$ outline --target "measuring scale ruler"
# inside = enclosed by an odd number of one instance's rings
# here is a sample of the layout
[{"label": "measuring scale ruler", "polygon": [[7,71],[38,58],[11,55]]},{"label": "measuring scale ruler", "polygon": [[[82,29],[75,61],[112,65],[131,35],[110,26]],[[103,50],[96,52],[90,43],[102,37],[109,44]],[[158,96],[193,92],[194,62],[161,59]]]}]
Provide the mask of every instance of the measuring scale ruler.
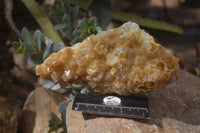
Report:
[{"label": "measuring scale ruler", "polygon": [[92,114],[103,115],[112,116],[130,118],[135,118],[148,119],[150,118],[149,113],[149,108],[148,99],[145,97],[128,96],[110,95],[103,95],[91,93],[85,94],[81,94],[81,93],[76,95],[72,106],[72,110],[76,111],[80,111],[84,113],[88,113]]}]

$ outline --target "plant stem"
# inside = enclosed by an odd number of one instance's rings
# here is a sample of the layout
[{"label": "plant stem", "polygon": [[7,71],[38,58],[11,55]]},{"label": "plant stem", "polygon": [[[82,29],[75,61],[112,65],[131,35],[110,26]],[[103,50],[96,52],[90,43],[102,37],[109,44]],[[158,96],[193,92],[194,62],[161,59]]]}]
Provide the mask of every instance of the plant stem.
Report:
[{"label": "plant stem", "polygon": [[35,1],[36,0],[22,0],[22,1],[24,4],[28,9],[34,17],[42,29],[46,34],[49,38],[55,42],[61,42],[62,40],[58,34],[53,28],[53,24],[51,22],[48,18],[44,11],[41,8]]},{"label": "plant stem", "polygon": [[183,29],[175,25],[169,24],[170,23],[161,22],[154,20],[146,18],[142,18],[137,16],[130,15],[125,13],[116,11],[114,9],[112,16],[113,20],[116,20],[124,22],[131,21],[138,23],[141,27],[142,26],[155,29],[160,30],[173,32],[179,34],[183,34]]},{"label": "plant stem", "polygon": [[[183,34],[183,29],[178,26],[164,22],[162,22],[150,19],[140,17],[132,15],[126,14],[128,13],[121,12],[114,10],[113,9],[112,15],[112,19],[115,20],[119,21],[124,22],[130,21],[138,23],[141,27],[142,26],[154,29],[160,30],[167,31],[179,34]],[[91,0],[72,0],[70,1],[72,5],[79,5],[81,9],[87,10],[87,9],[89,5]]]}]

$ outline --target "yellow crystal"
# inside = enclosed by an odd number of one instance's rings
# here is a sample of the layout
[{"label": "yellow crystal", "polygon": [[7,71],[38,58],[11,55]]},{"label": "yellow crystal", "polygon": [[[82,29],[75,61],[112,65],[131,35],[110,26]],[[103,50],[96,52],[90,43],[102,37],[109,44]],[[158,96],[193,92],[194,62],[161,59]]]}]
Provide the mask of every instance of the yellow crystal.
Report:
[{"label": "yellow crystal", "polygon": [[59,83],[64,86],[65,85],[74,83],[78,84],[83,83],[96,92],[103,94],[108,93],[116,93],[122,95],[136,94],[162,88],[171,82],[176,78],[179,68],[178,61],[179,63],[179,59],[173,55],[173,53],[159,44],[155,43],[154,38],[140,28],[137,24],[131,22],[127,22],[120,27],[109,31],[103,31],[96,35],[92,35],[87,38],[82,42],[75,45],[71,47],[67,47],[63,49],[56,53],[51,54],[44,62],[44,63],[36,67],[36,74],[41,76],[43,79],[47,80],[51,78],[54,81]]}]

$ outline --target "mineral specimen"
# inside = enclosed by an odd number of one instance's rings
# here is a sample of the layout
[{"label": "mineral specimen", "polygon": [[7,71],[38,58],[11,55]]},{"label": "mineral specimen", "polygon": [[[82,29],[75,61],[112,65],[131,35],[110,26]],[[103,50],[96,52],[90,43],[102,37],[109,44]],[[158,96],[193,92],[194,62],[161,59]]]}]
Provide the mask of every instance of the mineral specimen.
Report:
[{"label": "mineral specimen", "polygon": [[179,59],[173,55],[173,53],[159,44],[155,43],[154,38],[140,28],[137,24],[131,22],[127,22],[120,27],[109,31],[102,31],[96,35],[92,35],[87,38],[82,42],[75,45],[71,47],[67,47],[63,49],[56,53],[52,53],[44,62],[44,63],[36,67],[36,74],[41,76],[43,79],[47,80],[51,78],[54,81],[59,83],[63,86],[74,83],[77,84],[82,83],[86,84],[89,88],[94,90],[95,92],[103,94],[108,93],[116,93],[121,95],[138,94],[138,93],[151,91],[153,89],[160,89],[162,88],[171,82],[176,78],[179,68],[178,61],[179,63]]}]

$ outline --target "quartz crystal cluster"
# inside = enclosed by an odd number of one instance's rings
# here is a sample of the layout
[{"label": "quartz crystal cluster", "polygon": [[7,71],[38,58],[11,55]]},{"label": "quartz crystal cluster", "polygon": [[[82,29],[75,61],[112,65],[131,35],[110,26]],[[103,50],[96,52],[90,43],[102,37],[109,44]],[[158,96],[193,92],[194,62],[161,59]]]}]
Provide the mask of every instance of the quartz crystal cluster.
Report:
[{"label": "quartz crystal cluster", "polygon": [[56,53],[52,53],[42,64],[36,67],[36,74],[41,76],[43,79],[47,80],[51,79],[55,82],[59,83],[63,86],[74,83],[77,84],[85,84],[91,89],[98,93],[104,94],[107,93],[116,93],[122,95],[139,94],[137,93],[148,92],[154,89],[160,89],[162,88],[171,82],[176,78],[179,68],[178,61],[179,63],[179,59],[173,55],[173,53],[159,44],[155,43],[154,38],[140,28],[136,23],[128,22],[120,27],[109,31],[102,31],[96,35],[92,35],[88,37],[83,41],[71,47],[67,47],[63,49]]}]

